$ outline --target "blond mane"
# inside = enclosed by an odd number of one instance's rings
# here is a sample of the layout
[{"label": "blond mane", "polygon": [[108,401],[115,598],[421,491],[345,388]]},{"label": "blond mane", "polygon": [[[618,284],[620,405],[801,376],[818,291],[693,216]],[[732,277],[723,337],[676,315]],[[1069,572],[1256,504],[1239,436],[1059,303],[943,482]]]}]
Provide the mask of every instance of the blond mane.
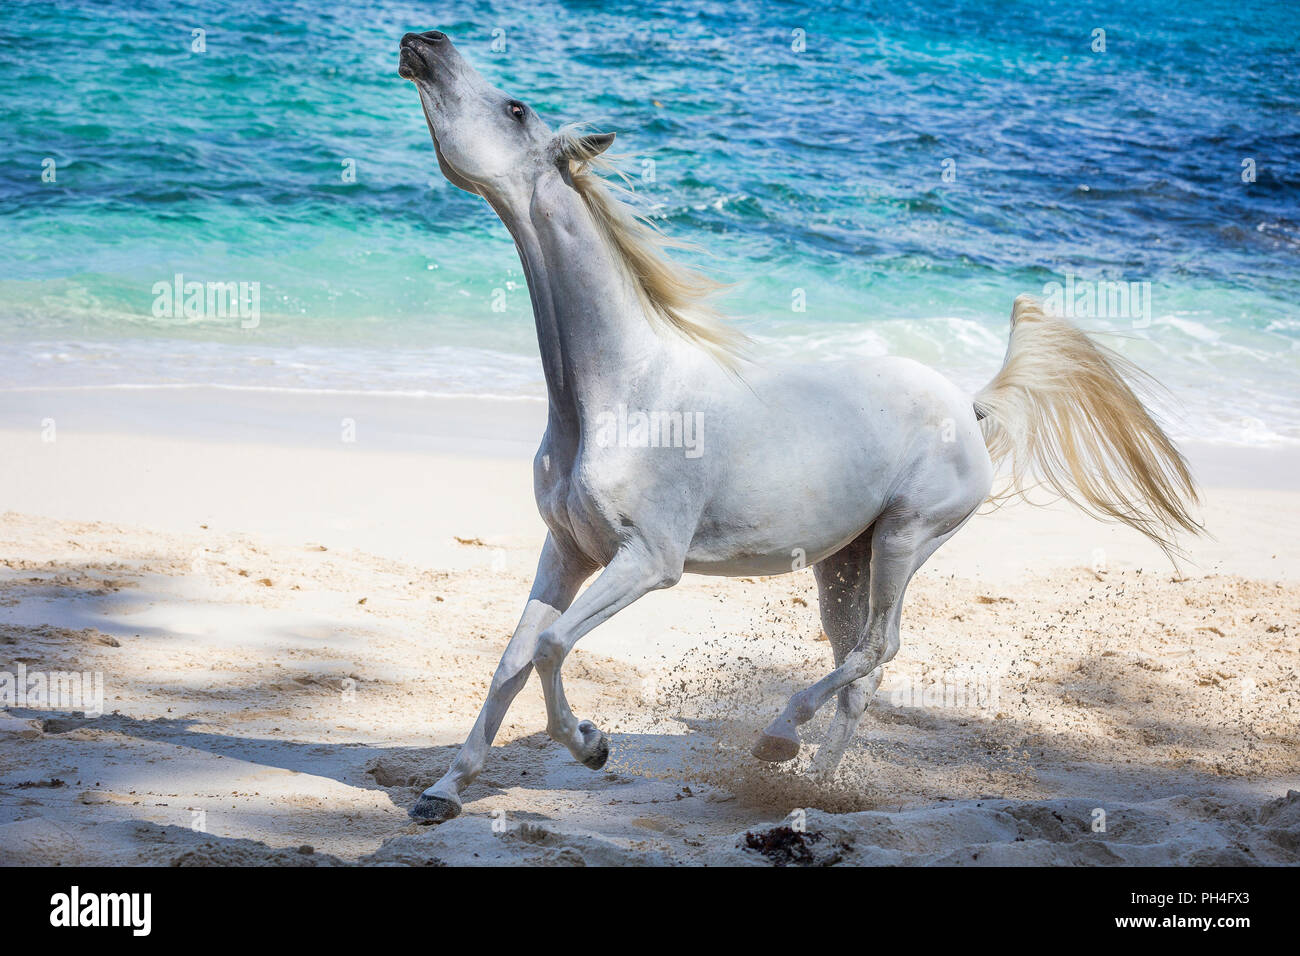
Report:
[{"label": "blond mane", "polygon": [[694,245],[668,237],[629,204],[633,197],[631,189],[605,178],[603,172],[630,181],[612,160],[589,145],[581,124],[569,124],[558,130],[570,159],[569,169],[573,184],[598,225],[635,280],[646,314],[657,327],[677,334],[706,351],[724,367],[735,373],[752,342],[744,333],[730,325],[720,312],[705,301],[725,285],[668,258],[666,249],[694,249]]}]

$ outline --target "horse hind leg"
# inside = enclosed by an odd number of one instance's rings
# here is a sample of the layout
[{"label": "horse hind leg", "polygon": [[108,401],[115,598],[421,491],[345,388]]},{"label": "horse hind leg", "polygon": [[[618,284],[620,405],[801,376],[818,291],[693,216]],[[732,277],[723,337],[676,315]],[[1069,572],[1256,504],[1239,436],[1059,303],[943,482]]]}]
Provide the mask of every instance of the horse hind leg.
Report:
[{"label": "horse hind leg", "polygon": [[[840,666],[859,638],[866,624],[869,605],[869,584],[872,528],[868,528],[860,537],[835,555],[813,567],[819,588],[819,604],[823,626],[831,645],[836,666]],[[810,769],[813,774],[830,778],[838,767],[883,676],[883,665],[867,676],[837,691],[837,708],[825,738],[814,757]]]},{"label": "horse hind leg", "polygon": [[[837,691],[837,709],[825,739],[816,752],[809,769],[812,774],[828,779],[834,775],[856,732],[868,705],[875,694],[883,677],[883,664],[866,676]],[[837,662],[844,658],[842,654],[837,656]]]},{"label": "horse hind leg", "polygon": [[763,731],[753,750],[754,756],[768,760],[788,760],[797,755],[799,747],[798,726],[808,721],[833,695],[860,680],[872,678],[898,651],[901,608],[904,592],[914,573],[973,513],[978,504],[961,500],[944,508],[935,509],[935,518],[921,519],[915,510],[900,508],[896,515],[879,518],[872,532],[866,621],[855,644],[828,676],[791,697],[781,714]]},{"label": "horse hind leg", "polygon": [[[867,618],[872,529],[870,527],[838,552],[815,565],[813,570],[819,587],[819,606],[823,628],[831,645],[836,666],[840,665],[861,636]],[[833,773],[855,732],[863,714],[880,681],[881,674],[876,672],[838,691],[837,708],[825,740],[814,758],[812,771],[823,774]],[[790,759],[798,752],[798,737],[792,734],[788,737],[773,736],[759,741],[754,753],[762,759],[778,762]]]}]

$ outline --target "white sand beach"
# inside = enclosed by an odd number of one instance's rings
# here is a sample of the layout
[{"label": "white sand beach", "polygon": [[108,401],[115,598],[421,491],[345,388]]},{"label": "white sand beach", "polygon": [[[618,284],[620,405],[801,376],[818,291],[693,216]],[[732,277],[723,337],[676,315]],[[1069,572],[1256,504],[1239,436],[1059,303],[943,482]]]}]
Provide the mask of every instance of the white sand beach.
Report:
[{"label": "white sand beach", "polygon": [[[1178,571],[1134,531],[1096,523],[1065,506],[1013,505],[976,518],[917,575],[904,610],[902,647],[835,780],[817,782],[803,772],[830,714],[817,715],[793,764],[763,765],[748,755],[749,740],[794,690],[830,670],[811,571],[760,579],[685,578],[676,589],[652,594],[583,640],[564,670],[573,709],[611,733],[613,755],[603,772],[588,771],[548,738],[537,679],[520,694],[460,818],[434,828],[411,824],[405,810],[446,767],[473,720],[526,595],[544,531],[532,502],[531,457],[544,415],[543,404],[179,389],[10,393],[0,421],[0,670],[101,672],[105,698],[101,717],[46,706],[9,706],[0,716],[0,863],[176,864],[291,863],[767,864],[771,862],[1197,864],[1300,862],[1300,647],[1300,508],[1293,451],[1194,446],[1187,449],[1205,485],[1204,522],[1212,537],[1187,542],[1190,560]],[[806,822],[806,835],[782,841],[762,834],[792,820]]]}]

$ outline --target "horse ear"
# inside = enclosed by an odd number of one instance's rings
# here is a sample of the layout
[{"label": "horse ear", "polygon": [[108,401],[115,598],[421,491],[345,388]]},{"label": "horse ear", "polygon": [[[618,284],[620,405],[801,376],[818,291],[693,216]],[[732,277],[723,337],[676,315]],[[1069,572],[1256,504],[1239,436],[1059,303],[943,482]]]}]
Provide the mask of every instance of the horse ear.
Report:
[{"label": "horse ear", "polygon": [[584,152],[590,156],[598,155],[606,151],[613,143],[616,137],[613,132],[586,135],[581,139]]},{"label": "horse ear", "polygon": [[611,146],[615,139],[615,133],[595,133],[579,136],[559,136],[557,155],[565,159],[576,162],[584,162],[604,152]]}]

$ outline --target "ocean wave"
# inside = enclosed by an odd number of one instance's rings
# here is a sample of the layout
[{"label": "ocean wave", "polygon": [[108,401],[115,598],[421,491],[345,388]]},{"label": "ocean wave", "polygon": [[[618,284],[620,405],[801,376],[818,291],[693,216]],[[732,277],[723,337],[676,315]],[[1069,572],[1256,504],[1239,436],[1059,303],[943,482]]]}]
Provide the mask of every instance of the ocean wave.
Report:
[{"label": "ocean wave", "polygon": [[[418,400],[546,401],[546,390],[539,357],[464,346],[388,349],[317,346],[280,348],[128,340],[112,342],[44,342],[10,351],[11,360],[0,362],[0,394],[113,391],[221,391],[294,395],[349,396]],[[1254,352],[1204,354],[1185,345],[1161,346],[1160,335],[1176,335],[1183,343],[1204,341],[1183,322],[1152,328],[1156,339],[1128,335],[1108,343],[1156,377],[1163,387],[1145,397],[1177,438],[1250,446],[1300,443],[1300,408],[1294,389],[1296,356],[1261,364]],[[1000,367],[1006,344],[1006,328],[950,315],[834,328],[812,327],[754,332],[756,362],[825,362],[905,355],[935,367],[973,395]]]}]

